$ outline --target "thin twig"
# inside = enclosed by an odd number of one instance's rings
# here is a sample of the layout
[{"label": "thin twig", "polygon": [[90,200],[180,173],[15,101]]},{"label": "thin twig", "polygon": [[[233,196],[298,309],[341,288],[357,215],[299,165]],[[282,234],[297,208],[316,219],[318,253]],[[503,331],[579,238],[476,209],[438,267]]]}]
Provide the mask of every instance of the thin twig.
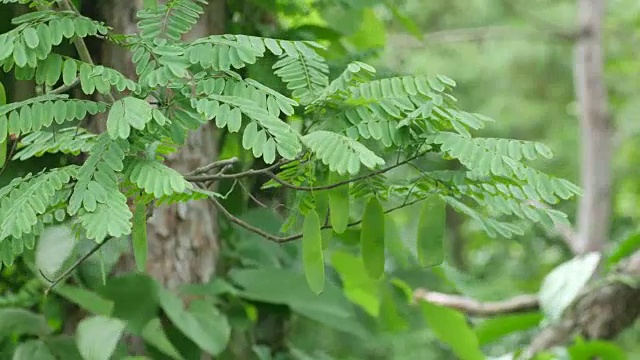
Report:
[{"label": "thin twig", "polygon": [[284,186],[294,190],[303,191],[314,191],[327,190],[335,188],[354,182],[361,180],[367,179],[374,176],[382,174],[408,163],[425,154],[421,153],[402,161],[397,163],[391,166],[378,170],[368,174],[363,175],[346,180],[331,184],[320,186],[300,186],[286,182],[286,181],[279,178],[271,172],[266,172],[266,176],[267,175],[276,182]]},{"label": "thin twig", "polygon": [[[21,136],[18,136],[12,145],[11,149],[8,154],[7,153],[5,159],[5,163],[0,170],[0,176],[7,169],[11,159],[13,156],[17,147],[17,146],[21,139]],[[8,136],[7,139],[9,139]]]},{"label": "thin twig", "polygon": [[242,189],[246,192],[250,199],[254,201],[255,203],[264,208],[268,208],[268,206],[255,197],[251,192],[242,182],[243,181],[238,181],[239,184]]},{"label": "thin twig", "polygon": [[94,245],[90,251],[75,262],[66,270],[65,270],[63,274],[58,277],[46,288],[44,292],[45,296],[56,286],[63,280],[67,277],[87,259],[96,252],[104,245],[110,240],[114,237],[108,237],[103,241]]},{"label": "thin twig", "polygon": [[189,173],[187,174],[190,175],[197,175],[206,173],[214,169],[221,167],[225,167],[228,165],[233,165],[239,162],[239,159],[236,157],[231,157],[233,158],[222,160],[216,161],[201,167],[197,168]]},{"label": "thin twig", "polygon": [[74,88],[78,85],[80,84],[80,79],[81,78],[77,77],[76,78],[73,82],[68,85],[62,85],[57,88],[51,90],[46,93],[48,94],[61,94],[66,92]]},{"label": "thin twig", "polygon": [[241,178],[260,174],[264,174],[277,168],[285,164],[287,162],[278,162],[266,168],[258,169],[251,169],[243,172],[232,174],[223,174],[219,173],[211,175],[184,175],[185,180],[192,182],[203,182],[215,180],[232,179],[237,179]]},{"label": "thin twig", "polygon": [[[249,231],[257,234],[268,240],[281,244],[297,240],[303,237],[302,233],[282,237],[280,236],[274,235],[252,225],[240,219],[232,214],[215,198],[211,197],[209,199],[222,213],[228,220],[236,224]],[[407,203],[389,209],[383,212],[386,214],[414,204],[427,198],[424,198],[419,198]],[[363,220],[358,220],[348,224],[347,227],[355,226],[361,223]],[[326,224],[320,228],[321,230],[331,228],[331,224]]]},{"label": "thin twig", "polygon": [[483,302],[470,298],[462,296],[430,291],[419,288],[415,290],[413,295],[414,301],[424,301],[458,310],[472,316],[478,316],[483,317],[524,312],[534,311],[539,308],[539,301],[537,295],[520,295],[509,299],[492,302]]}]

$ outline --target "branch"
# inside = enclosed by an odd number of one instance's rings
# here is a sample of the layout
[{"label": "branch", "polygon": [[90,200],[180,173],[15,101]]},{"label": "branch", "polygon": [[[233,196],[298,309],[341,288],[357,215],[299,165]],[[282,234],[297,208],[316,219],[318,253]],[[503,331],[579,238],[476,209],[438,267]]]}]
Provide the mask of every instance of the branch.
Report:
[{"label": "branch", "polygon": [[[235,179],[267,173],[291,161],[281,161],[265,168],[259,169],[251,169],[243,172],[232,174],[227,174],[221,173],[210,175],[200,175],[192,174],[184,175],[185,180],[192,182],[203,182],[215,180],[230,179]],[[210,164],[203,167],[204,168],[213,164]],[[193,171],[197,171],[203,168],[200,168]]]},{"label": "branch", "polygon": [[316,191],[333,189],[334,188],[371,177],[384,173],[408,163],[412,161],[425,154],[424,152],[407,159],[394,165],[373,172],[368,174],[363,175],[336,183],[320,186],[300,186],[293,184],[287,182],[279,178],[271,172],[266,172],[266,176],[267,175],[276,182],[284,186],[294,190],[303,191]]},{"label": "branch", "polygon": [[[76,269],[87,259],[96,252],[104,245],[110,240],[114,238],[110,237],[103,241],[94,245],[91,250],[84,255],[75,262],[49,285],[44,292],[45,296],[56,286],[63,280],[65,279]],[[41,270],[39,270],[40,274],[49,281],[47,277],[43,274]]]},{"label": "branch", "polygon": [[483,302],[470,298],[462,296],[429,291],[425,289],[419,288],[415,290],[413,295],[414,301],[426,301],[434,304],[451,308],[461,311],[471,316],[478,316],[483,317],[514,313],[533,311],[539,309],[539,302],[536,295],[521,295],[505,300],[490,302]]},{"label": "branch", "polygon": [[598,285],[584,292],[565,313],[561,320],[544,328],[540,333],[536,335],[524,353],[524,358],[529,359],[543,351],[570,342],[578,333],[587,339],[598,339],[609,340],[614,338],[626,328],[632,325],[640,316],[640,262],[640,250],[638,250],[621,263],[619,267]]},{"label": "branch", "polygon": [[[288,236],[280,236],[274,235],[263,230],[244,221],[230,213],[216,198],[210,197],[209,199],[222,214],[230,221],[249,231],[259,235],[264,238],[271,241],[282,244],[297,240],[303,237],[303,233],[300,233]],[[383,212],[386,214],[414,204],[427,198],[420,198],[389,209]],[[347,227],[355,226],[361,223],[363,220],[360,220],[349,223]],[[321,230],[331,228],[331,225],[328,223],[321,227]]]},{"label": "branch", "polygon": [[228,165],[234,165],[238,163],[239,159],[236,157],[231,157],[233,158],[222,160],[216,161],[202,167],[197,168],[189,173],[188,175],[197,175],[206,173],[212,170],[220,167],[224,167]]},{"label": "branch", "polygon": [[46,93],[50,94],[61,94],[70,90],[74,88],[78,85],[80,84],[80,79],[81,78],[77,77],[76,78],[71,84],[67,85],[62,85],[57,88],[51,90]]},{"label": "branch", "polygon": [[[632,325],[640,316],[640,256],[640,250],[637,251],[621,262],[616,269],[601,281],[584,290],[564,313],[561,319],[543,328],[541,332],[536,335],[524,352],[524,359],[530,359],[538,353],[556,346],[560,346],[571,341],[576,335],[580,335],[587,339],[600,339],[609,340],[614,338],[626,328]],[[428,291],[424,289],[415,289],[413,297],[415,301],[427,301],[437,305],[448,307],[464,312],[468,315],[482,317],[530,311],[539,309],[539,299],[534,295],[521,295],[505,300],[493,302],[483,302],[467,297]]]},{"label": "branch", "polygon": [[[73,41],[76,49],[81,60],[91,65],[94,65],[91,55],[85,42],[83,38],[79,37],[75,37]],[[78,10],[77,10],[69,0],[64,0],[58,3],[61,9],[74,12],[79,14]],[[107,92],[108,93],[104,94],[111,103],[115,103],[115,99],[111,93]]]}]

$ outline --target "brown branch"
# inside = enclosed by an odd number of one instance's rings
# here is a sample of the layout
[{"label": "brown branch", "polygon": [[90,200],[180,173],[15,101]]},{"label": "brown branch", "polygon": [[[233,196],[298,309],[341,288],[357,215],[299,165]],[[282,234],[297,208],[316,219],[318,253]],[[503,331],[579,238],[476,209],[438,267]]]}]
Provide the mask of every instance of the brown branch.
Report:
[{"label": "brown branch", "polygon": [[[230,221],[249,231],[259,235],[268,240],[278,243],[286,243],[300,239],[304,236],[300,233],[288,236],[278,236],[267,232],[240,219],[232,214],[214,197],[210,197],[209,199],[222,214]],[[385,214],[389,213],[414,204],[425,199],[426,198],[419,198],[384,211]],[[361,223],[363,220],[358,220],[348,224],[347,227],[355,226]],[[327,223],[320,229],[326,229],[331,228],[331,225]]]},{"label": "brown branch", "polygon": [[197,175],[206,173],[214,169],[222,167],[226,167],[228,165],[234,165],[238,163],[239,159],[236,157],[231,157],[233,158],[222,160],[216,161],[201,167],[197,168],[189,173],[187,174],[190,175]]},{"label": "brown branch", "polygon": [[539,302],[536,295],[521,295],[505,300],[490,302],[483,302],[470,298],[462,296],[429,291],[425,289],[419,288],[415,290],[413,295],[414,301],[426,301],[434,304],[451,308],[461,311],[471,316],[478,316],[482,317],[532,311],[539,309]]},{"label": "brown branch", "polygon": [[185,180],[192,182],[202,182],[219,180],[228,179],[237,179],[245,177],[252,176],[260,174],[264,174],[273,170],[289,162],[290,161],[282,161],[274,164],[265,168],[259,169],[251,169],[243,172],[232,174],[228,174],[220,173],[209,175],[210,174],[202,175],[184,175]]},{"label": "brown branch", "polygon": [[49,94],[61,94],[70,90],[74,88],[80,84],[80,79],[81,78],[77,77],[76,78],[71,84],[67,85],[62,85],[58,87],[47,92]]},{"label": "brown branch", "polygon": [[425,154],[424,152],[397,163],[396,164],[370,173],[346,180],[331,184],[320,186],[300,186],[286,182],[286,181],[279,178],[271,172],[266,172],[266,176],[267,175],[276,182],[286,187],[294,190],[303,191],[314,191],[327,190],[335,188],[354,182],[372,177],[381,174],[385,173],[410,162]]},{"label": "brown branch", "polygon": [[581,296],[577,299],[559,321],[546,327],[536,335],[524,353],[524,359],[532,359],[536,354],[553,347],[562,345],[570,341],[578,334],[587,339],[596,339],[609,340],[614,338],[626,328],[632,325],[640,316],[640,263],[640,249],[619,264],[616,270],[597,285],[583,292]]}]

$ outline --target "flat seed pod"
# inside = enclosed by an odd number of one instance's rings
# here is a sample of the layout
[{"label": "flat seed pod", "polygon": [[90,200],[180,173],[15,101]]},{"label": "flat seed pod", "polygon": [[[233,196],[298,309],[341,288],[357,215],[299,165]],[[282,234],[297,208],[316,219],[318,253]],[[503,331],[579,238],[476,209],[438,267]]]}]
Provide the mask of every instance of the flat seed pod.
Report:
[{"label": "flat seed pod", "polygon": [[147,256],[148,249],[147,242],[147,235],[146,208],[145,204],[141,202],[137,202],[135,208],[133,221],[132,238],[132,243],[134,252],[134,256],[137,269],[141,272],[144,272],[146,268]]},{"label": "flat seed pod", "polygon": [[385,259],[385,248],[384,237],[385,233],[384,224],[384,211],[380,203],[377,198],[373,197],[369,201],[366,206],[362,220],[361,241],[361,250],[365,268],[369,276],[375,279],[380,278],[384,271]]},{"label": "flat seed pod", "polygon": [[306,279],[311,289],[314,293],[319,294],[324,290],[325,274],[320,223],[317,213],[312,210],[305,216],[303,224],[303,238],[302,242],[303,262],[304,270]]},{"label": "flat seed pod", "polygon": [[[328,190],[330,217],[330,222],[335,232],[341,234],[346,230],[349,222],[349,188],[348,183],[344,185]],[[349,176],[348,174],[341,175],[335,172],[330,172],[328,184],[337,183],[348,180]]]},{"label": "flat seed pod", "polygon": [[425,267],[438,265],[442,263],[444,259],[444,237],[446,214],[446,203],[438,196],[432,195],[424,201],[424,204],[420,214],[417,233],[417,252],[420,265]]}]

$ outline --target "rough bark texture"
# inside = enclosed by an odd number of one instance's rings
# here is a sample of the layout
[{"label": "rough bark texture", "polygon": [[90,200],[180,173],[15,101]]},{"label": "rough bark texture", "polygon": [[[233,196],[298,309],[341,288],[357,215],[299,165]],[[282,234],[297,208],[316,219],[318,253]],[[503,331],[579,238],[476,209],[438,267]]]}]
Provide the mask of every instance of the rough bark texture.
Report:
[{"label": "rough bark texture", "polygon": [[[148,241],[149,247],[147,272],[168,288],[175,289],[179,284],[207,282],[214,273],[218,251],[216,215],[214,208],[206,202],[202,201],[157,208],[148,222]],[[217,158],[217,142],[213,127],[208,124],[196,131],[191,133],[182,149],[165,163],[183,173],[213,161]],[[101,17],[118,33],[130,34],[136,32],[136,12],[142,8],[142,0],[113,0],[101,2]],[[188,37],[196,37],[222,33],[225,25],[225,0],[220,0],[210,1],[205,13]],[[129,52],[117,46],[107,45],[101,49],[101,63],[117,69],[130,77],[135,77],[135,68]],[[130,255],[121,259],[117,272],[127,272],[134,268],[134,260]],[[104,130],[104,121],[94,125],[96,131]]]},{"label": "rough bark texture", "polygon": [[[202,201],[158,208],[149,222],[148,236],[149,246],[148,272],[169,288],[174,288],[180,284],[189,283],[199,283],[208,281],[214,273],[218,253],[217,224],[215,208],[208,202]],[[213,126],[207,124],[191,134],[183,148],[168,160],[166,164],[183,173],[215,161],[217,154],[217,141]],[[225,0],[210,1],[205,14],[189,36],[196,37],[223,33],[225,22]]]},{"label": "rough bark texture", "polygon": [[607,96],[604,80],[602,37],[602,26],[605,9],[605,0],[578,0],[578,20],[582,35],[576,44],[574,78],[577,98],[579,105],[581,137],[581,177],[584,194],[580,201],[578,213],[576,251],[581,254],[593,251],[601,251],[609,234],[611,205],[611,175],[612,127],[607,105]]},{"label": "rough bark texture", "polygon": [[574,303],[559,322],[544,329],[534,338],[525,353],[525,358],[529,358],[541,351],[570,342],[577,333],[588,339],[613,339],[626,328],[634,324],[640,315],[640,250],[624,261],[617,271],[602,283],[585,292]]}]

